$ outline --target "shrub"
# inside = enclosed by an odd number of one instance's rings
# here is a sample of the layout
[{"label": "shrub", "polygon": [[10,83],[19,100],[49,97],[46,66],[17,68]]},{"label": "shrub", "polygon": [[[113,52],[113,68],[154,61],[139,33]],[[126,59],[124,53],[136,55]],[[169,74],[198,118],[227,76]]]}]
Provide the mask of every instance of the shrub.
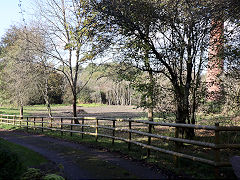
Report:
[{"label": "shrub", "polygon": [[61,176],[54,174],[50,174],[46,175],[43,179],[44,180],[63,180],[65,179]]},{"label": "shrub", "polygon": [[220,113],[222,111],[223,105],[223,104],[219,102],[213,102],[215,101],[211,102],[206,102],[205,107],[205,112],[208,113]]},{"label": "shrub", "polygon": [[38,169],[32,168],[28,168],[28,169],[23,175],[21,179],[24,180],[32,180],[43,179],[41,177],[43,176],[40,170]]},{"label": "shrub", "polygon": [[1,147],[0,150],[0,179],[19,179],[24,171],[25,171],[25,167],[24,167],[22,162],[19,159],[18,155],[12,152],[5,148]]}]

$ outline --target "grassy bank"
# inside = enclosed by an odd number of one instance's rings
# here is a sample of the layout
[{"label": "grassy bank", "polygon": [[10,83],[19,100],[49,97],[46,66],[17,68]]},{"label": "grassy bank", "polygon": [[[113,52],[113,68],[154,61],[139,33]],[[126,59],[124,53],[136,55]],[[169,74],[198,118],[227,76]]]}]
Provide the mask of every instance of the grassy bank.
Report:
[{"label": "grassy bank", "polygon": [[[33,151],[20,145],[12,143],[0,138],[0,146],[5,148],[12,152],[17,154],[20,159],[21,163],[22,161],[23,163],[26,168],[28,167],[32,167],[40,165],[49,161],[46,159],[41,155],[36,152]],[[5,127],[7,128],[6,125]],[[10,128],[9,126],[8,128]]]}]

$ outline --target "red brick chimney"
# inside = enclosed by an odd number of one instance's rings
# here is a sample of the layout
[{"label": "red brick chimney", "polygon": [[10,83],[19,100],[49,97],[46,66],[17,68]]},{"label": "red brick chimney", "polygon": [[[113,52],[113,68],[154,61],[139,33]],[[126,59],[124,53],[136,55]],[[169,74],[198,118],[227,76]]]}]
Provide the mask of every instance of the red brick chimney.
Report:
[{"label": "red brick chimney", "polygon": [[212,28],[210,36],[210,40],[208,58],[207,77],[206,76],[207,97],[207,101],[212,101],[216,102],[220,101],[223,95],[223,89],[221,85],[220,76],[222,74],[223,70],[223,43],[224,27],[224,23],[222,20],[218,20],[214,19],[213,21],[212,19]]}]

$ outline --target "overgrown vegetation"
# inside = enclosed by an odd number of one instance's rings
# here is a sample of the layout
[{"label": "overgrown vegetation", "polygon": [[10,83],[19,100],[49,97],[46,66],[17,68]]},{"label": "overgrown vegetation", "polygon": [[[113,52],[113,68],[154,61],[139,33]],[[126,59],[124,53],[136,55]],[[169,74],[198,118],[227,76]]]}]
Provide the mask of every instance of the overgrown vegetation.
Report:
[{"label": "overgrown vegetation", "polygon": [[0,163],[0,179],[19,179],[24,171],[25,171],[25,167],[23,166],[23,162],[19,160],[19,156],[15,153],[14,153],[10,150],[5,147],[2,146],[3,143],[1,143],[0,154],[1,158]]}]

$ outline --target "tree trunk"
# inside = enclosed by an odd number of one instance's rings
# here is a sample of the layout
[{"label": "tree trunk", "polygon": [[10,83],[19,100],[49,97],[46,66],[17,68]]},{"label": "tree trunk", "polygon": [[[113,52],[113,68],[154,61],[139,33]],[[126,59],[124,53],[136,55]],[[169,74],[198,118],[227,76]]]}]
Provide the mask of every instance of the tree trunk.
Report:
[{"label": "tree trunk", "polygon": [[153,109],[154,108],[150,107],[148,109],[148,119],[149,121],[153,121]]},{"label": "tree trunk", "polygon": [[50,105],[48,93],[48,88],[49,90],[48,83],[48,78],[46,78],[45,81],[45,88],[43,93],[44,99],[46,104],[49,117],[52,117],[51,106]]},{"label": "tree trunk", "polygon": [[[184,124],[188,121],[189,124],[190,122],[190,115],[189,108],[188,95],[185,91],[183,94],[178,94],[177,97],[178,101],[177,102],[176,122],[177,123],[184,123]],[[178,135],[179,137],[182,136],[182,138],[192,139],[194,136],[194,130],[186,128],[179,128],[178,131]]]},{"label": "tree trunk", "polygon": [[[181,123],[185,124],[188,116],[188,111],[186,107],[181,103],[183,102],[178,102],[177,106],[176,119],[176,123]],[[185,129],[186,128],[176,128],[176,132],[174,132],[179,134],[176,136],[181,137],[183,138],[184,137]]]},{"label": "tree trunk", "polygon": [[47,108],[49,117],[52,117],[52,113],[50,104],[49,103],[45,104],[47,105]]},{"label": "tree trunk", "polygon": [[149,102],[147,103],[151,106],[148,107],[148,119],[149,121],[153,121],[153,114],[154,100],[153,96],[154,92],[153,93],[154,89],[153,74],[151,70],[149,71],[148,71],[150,83],[150,87],[149,92],[150,90],[148,100]]},{"label": "tree trunk", "polygon": [[188,108],[188,106],[181,101],[182,102],[178,102],[177,106],[177,110],[176,115],[177,113],[176,118],[176,123],[186,123],[186,121],[188,118],[189,113]]},{"label": "tree trunk", "polygon": [[23,105],[21,105],[20,108],[20,117],[23,117]]},{"label": "tree trunk", "polygon": [[75,98],[74,98],[73,102],[72,106],[73,104],[73,117],[77,117],[77,107]]},{"label": "tree trunk", "polygon": [[[196,99],[196,89],[194,89],[193,92],[193,101],[191,109],[192,110],[191,113],[191,122],[187,123],[190,124],[195,124],[196,119],[195,118],[195,113],[197,108]],[[188,134],[189,138],[193,139],[191,138],[195,137],[195,133],[193,128],[189,128],[191,129],[188,129]]]},{"label": "tree trunk", "polygon": [[[73,109],[73,117],[77,117],[77,95],[75,91],[73,94],[73,105],[72,103]],[[76,119],[74,119],[74,123],[77,124],[79,124],[79,121]]]}]

